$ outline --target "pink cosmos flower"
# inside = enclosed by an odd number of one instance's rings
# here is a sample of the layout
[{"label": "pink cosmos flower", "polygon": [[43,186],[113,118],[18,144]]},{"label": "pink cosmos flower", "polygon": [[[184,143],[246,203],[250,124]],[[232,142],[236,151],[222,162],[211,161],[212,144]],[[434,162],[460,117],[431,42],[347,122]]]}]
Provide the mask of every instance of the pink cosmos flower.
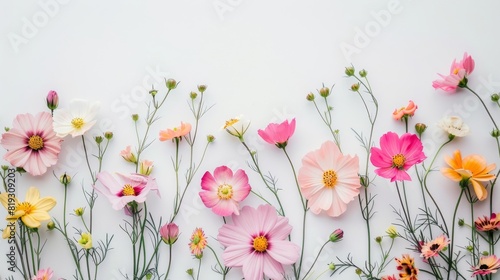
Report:
[{"label": "pink cosmos flower", "polygon": [[94,186],[95,189],[105,195],[112,204],[113,209],[118,210],[122,209],[129,203],[133,201],[140,203],[144,202],[148,193],[151,191],[155,191],[159,196],[158,187],[155,180],[151,177],[138,174],[125,175],[116,173],[116,177],[107,172],[102,172],[97,175],[97,182]]},{"label": "pink cosmos flower", "polygon": [[38,270],[37,274],[30,279],[32,280],[50,280],[53,276],[53,272],[51,268],[46,268],[48,269],[42,269]]},{"label": "pink cosmos flower", "polygon": [[280,124],[272,123],[267,126],[264,130],[258,130],[258,134],[260,135],[263,140],[271,144],[273,144],[280,148],[284,148],[287,144],[288,139],[294,134],[296,122],[293,118],[291,122],[285,121]]},{"label": "pink cosmos flower", "polygon": [[487,256],[482,256],[479,261],[478,265],[472,268],[473,273],[472,276],[473,277],[477,275],[486,275],[496,273],[500,267],[500,259],[494,255],[491,255]]},{"label": "pink cosmos flower", "polygon": [[232,224],[225,224],[219,229],[218,240],[225,248],[222,257],[226,266],[231,267],[242,267],[243,275],[246,280],[261,280],[265,276],[272,279],[283,279],[284,270],[283,265],[289,265],[295,263],[299,257],[299,247],[287,239],[292,229],[286,217],[278,216],[275,209],[269,205],[260,205],[257,209],[247,206],[243,207],[240,214],[232,216]]},{"label": "pink cosmos flower", "polygon": [[171,140],[175,138],[180,138],[188,134],[191,130],[191,125],[188,123],[181,122],[181,125],[172,129],[167,129],[159,132],[159,140],[162,141]]},{"label": "pink cosmos flower", "polygon": [[420,140],[415,134],[406,133],[399,137],[395,132],[389,132],[380,137],[380,148],[374,147],[371,148],[371,153],[370,160],[373,165],[379,168],[374,171],[378,175],[385,178],[391,179],[391,182],[404,180],[411,181],[410,175],[406,172],[410,167],[423,161],[426,157],[423,152],[423,146]]},{"label": "pink cosmos flower", "polygon": [[165,243],[170,245],[174,244],[177,240],[179,235],[179,230],[178,226],[174,223],[170,223],[163,225],[160,229],[160,235],[162,239]]},{"label": "pink cosmos flower", "polygon": [[401,120],[405,115],[408,116],[413,116],[415,112],[418,107],[411,99],[406,107],[402,107],[399,109],[395,109],[393,113],[393,118],[396,120]]},{"label": "pink cosmos flower", "polygon": [[306,154],[302,160],[302,166],[298,173],[298,180],[301,191],[304,196],[309,202],[309,207],[313,213],[318,214],[322,211],[326,211],[329,216],[336,217],[345,212],[348,203],[354,199],[359,194],[360,180],[358,175],[359,167],[359,161],[357,156],[352,157],[348,155],[344,156],[336,145],[331,141],[324,142],[320,149]]},{"label": "pink cosmos flower", "polygon": [[208,170],[203,176],[201,180],[202,191],[198,193],[206,207],[211,208],[214,213],[221,216],[228,216],[232,214],[239,215],[239,209],[238,204],[247,197],[250,192],[251,188],[248,182],[248,177],[243,170],[239,169],[233,175],[233,171],[225,165],[215,168],[213,176]]},{"label": "pink cosmos flower", "polygon": [[133,163],[137,163],[137,160],[135,154],[131,151],[131,147],[129,144],[124,150],[120,151],[120,155],[125,161]]},{"label": "pink cosmos flower", "polygon": [[458,87],[462,87],[466,86],[467,82],[467,77],[474,69],[475,63],[471,56],[466,53],[464,53],[463,59],[457,63],[455,59],[451,66],[450,70],[450,74],[446,76],[445,75],[437,74],[443,79],[433,81],[433,87],[436,89],[440,88],[441,89],[448,92],[454,92]]},{"label": "pink cosmos flower", "polygon": [[4,155],[4,159],[12,165],[16,167],[21,167],[33,176],[43,175],[47,170],[47,168],[56,164],[58,159],[58,155],[61,149],[61,139],[57,137],[52,127],[52,115],[48,112],[40,112],[34,116],[28,113],[17,115],[13,122],[12,128],[7,132],[3,133],[0,143],[8,152]]},{"label": "pink cosmos flower", "polygon": [[54,111],[58,106],[59,100],[58,95],[56,91],[51,90],[47,95],[46,100],[47,107],[52,111]]}]

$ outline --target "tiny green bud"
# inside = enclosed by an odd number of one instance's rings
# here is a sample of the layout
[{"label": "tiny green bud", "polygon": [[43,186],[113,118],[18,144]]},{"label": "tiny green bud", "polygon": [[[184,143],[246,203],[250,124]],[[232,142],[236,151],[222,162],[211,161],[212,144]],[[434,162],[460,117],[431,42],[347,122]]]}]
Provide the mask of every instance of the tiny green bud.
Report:
[{"label": "tiny green bud", "polygon": [[139,115],[137,114],[133,114],[132,117],[133,122],[134,121],[138,121],[139,117]]},{"label": "tiny green bud", "polygon": [[330,89],[326,87],[324,87],[320,89],[319,92],[322,97],[326,97],[329,96],[330,92]]},{"label": "tiny green bud", "polygon": [[497,129],[493,129],[491,133],[490,133],[492,137],[497,138],[500,136],[500,131]]},{"label": "tiny green bud", "polygon": [[197,93],[195,92],[191,92],[190,94],[190,98],[194,100],[195,99],[197,98]]},{"label": "tiny green bud", "polygon": [[198,91],[199,89],[200,93],[204,93],[205,89],[206,91],[207,85],[198,85]]},{"label": "tiny green bud", "polygon": [[474,251],[473,250],[473,246],[471,245],[470,245],[466,247],[466,250],[470,252]]},{"label": "tiny green bud", "polygon": [[416,131],[419,136],[420,138],[421,136],[426,129],[428,127],[424,124],[422,123],[419,123],[415,124],[415,129]]},{"label": "tiny green bud", "polygon": [[465,222],[464,223],[464,219],[459,219],[458,222],[459,227],[460,226],[464,226]]},{"label": "tiny green bud", "polygon": [[75,209],[74,210],[74,214],[77,216],[83,216],[84,212],[84,208],[80,207]]},{"label": "tiny green bud", "polygon": [[210,143],[214,142],[215,138],[213,135],[208,135],[207,137],[207,141]]},{"label": "tiny green bud", "polygon": [[97,144],[98,144],[102,143],[104,138],[101,136],[95,136],[94,139]]},{"label": "tiny green bud", "polygon": [[375,240],[377,243],[381,243],[382,241],[382,237],[381,236],[377,236],[375,239]]},{"label": "tiny green bud", "polygon": [[176,80],[172,79],[168,79],[166,82],[166,85],[169,90],[175,89],[177,87],[177,83]]},{"label": "tiny green bud", "polygon": [[359,83],[356,83],[352,85],[351,88],[352,91],[355,92],[359,91],[360,85]]},{"label": "tiny green bud", "polygon": [[10,129],[9,127],[4,127],[4,129],[7,133]]},{"label": "tiny green bud", "polygon": [[193,269],[191,268],[187,270],[186,269],[186,273],[191,276],[193,275]]},{"label": "tiny green bud", "polygon": [[52,220],[48,222],[47,225],[47,229],[49,230],[53,230],[55,228],[55,224]]},{"label": "tiny green bud", "polygon": [[149,91],[149,95],[150,94],[154,97],[157,93],[158,91],[154,89],[153,89]]},{"label": "tiny green bud", "polygon": [[315,95],[313,93],[309,93],[306,97],[307,100],[309,101],[313,101],[315,99]]},{"label": "tiny green bud", "polygon": [[482,254],[484,256],[488,256],[489,254],[489,252],[487,251],[483,251]]},{"label": "tiny green bud", "polygon": [[355,272],[357,275],[361,275],[362,274],[362,270],[360,268],[356,268]]},{"label": "tiny green bud", "polygon": [[3,165],[1,166],[2,170],[7,171],[9,167],[7,165]]},{"label": "tiny green bud", "polygon": [[367,75],[367,71],[363,69],[359,71],[359,75],[362,77],[366,77]]},{"label": "tiny green bud", "polygon": [[152,275],[153,274],[149,273],[147,274],[146,275],[146,279],[148,280],[152,279]]},{"label": "tiny green bud", "polygon": [[348,76],[353,76],[355,72],[355,71],[354,67],[346,67],[345,70],[345,74]]},{"label": "tiny green bud", "polygon": [[65,173],[64,174],[60,176],[60,181],[63,185],[67,186],[71,181],[71,177]]},{"label": "tiny green bud", "polygon": [[113,132],[108,131],[104,133],[104,137],[108,140],[109,140],[113,138]]},{"label": "tiny green bud", "polygon": [[332,271],[334,271],[336,267],[334,263],[330,263],[329,265],[328,263],[328,268]]},{"label": "tiny green bud", "polygon": [[495,93],[491,95],[491,100],[494,102],[498,102],[500,99],[500,95],[496,93]]}]

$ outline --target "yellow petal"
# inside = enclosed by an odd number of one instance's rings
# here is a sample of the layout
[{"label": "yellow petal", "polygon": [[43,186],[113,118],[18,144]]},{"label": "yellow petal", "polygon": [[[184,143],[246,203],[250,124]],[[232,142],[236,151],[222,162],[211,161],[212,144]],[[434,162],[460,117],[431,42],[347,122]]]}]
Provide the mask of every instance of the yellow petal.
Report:
[{"label": "yellow petal", "polygon": [[56,201],[54,198],[50,197],[45,197],[41,199],[40,199],[34,204],[32,204],[35,210],[40,210],[48,212],[49,211],[56,205]]},{"label": "yellow petal", "polygon": [[474,189],[476,195],[479,200],[482,201],[486,199],[487,197],[487,192],[485,187],[484,186],[473,179],[468,180],[471,182]]},{"label": "yellow petal", "polygon": [[21,218],[22,221],[27,227],[32,228],[38,228],[41,224],[38,220],[34,219],[31,215],[26,215],[22,217]]},{"label": "yellow petal", "polygon": [[35,187],[30,187],[28,190],[27,194],[26,192],[26,200],[24,201],[31,203],[29,204],[34,205],[39,200],[40,196],[39,190]]}]

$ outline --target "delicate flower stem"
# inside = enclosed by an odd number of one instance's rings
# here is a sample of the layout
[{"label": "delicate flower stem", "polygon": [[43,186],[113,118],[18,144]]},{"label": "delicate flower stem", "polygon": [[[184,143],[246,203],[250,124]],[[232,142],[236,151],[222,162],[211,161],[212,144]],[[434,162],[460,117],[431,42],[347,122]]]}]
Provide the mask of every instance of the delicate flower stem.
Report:
[{"label": "delicate flower stem", "polygon": [[197,274],[196,280],[199,280],[199,277],[201,269],[201,259],[200,257],[199,262]]},{"label": "delicate flower stem", "polygon": [[317,261],[321,253],[324,248],[330,241],[329,240],[325,242],[321,247],[318,253],[310,267],[304,275],[304,278],[303,276],[302,280],[306,279],[306,278],[309,274],[313,268]]},{"label": "delicate flower stem", "polygon": [[475,95],[479,100],[483,106],[492,122],[496,130],[500,130],[499,129],[495,121],[487,107],[482,99],[476,92],[469,87],[467,86],[464,87],[467,89]]},{"label": "delicate flower stem", "polygon": [[[462,188],[454,210],[452,221],[452,227],[450,244],[454,244],[455,225],[456,221],[456,216],[462,195],[464,194],[464,188]],[[447,278],[449,280],[450,278],[453,260],[453,252],[454,246],[449,246],[449,259],[447,271],[448,275]]]},{"label": "delicate flower stem", "polygon": [[167,271],[165,275],[164,280],[167,280],[167,278],[169,274],[171,266],[172,254],[172,245],[174,244],[169,244],[169,259],[168,264]]}]

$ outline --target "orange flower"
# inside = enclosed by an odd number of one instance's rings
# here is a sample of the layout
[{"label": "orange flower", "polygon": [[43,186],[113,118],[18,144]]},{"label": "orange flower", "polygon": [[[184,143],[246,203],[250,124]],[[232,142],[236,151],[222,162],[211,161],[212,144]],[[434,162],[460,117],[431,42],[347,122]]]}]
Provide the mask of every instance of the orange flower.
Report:
[{"label": "orange flower", "polygon": [[415,266],[414,261],[414,259],[407,254],[403,254],[403,256],[401,259],[395,258],[395,259],[397,263],[397,270],[399,270],[399,276],[401,280],[417,280],[418,278],[418,270]]},{"label": "orange flower", "polygon": [[162,141],[170,140],[176,138],[180,138],[183,136],[187,135],[191,130],[191,125],[188,123],[181,122],[181,125],[172,129],[168,129],[161,131],[160,132],[159,140]]},{"label": "orange flower", "polygon": [[408,116],[412,117],[418,107],[414,102],[410,100],[408,105],[406,107],[402,107],[399,109],[395,109],[393,113],[393,118],[396,120],[400,120],[405,116],[409,117]]},{"label": "orange flower", "polygon": [[479,183],[495,179],[495,175],[488,173],[496,168],[495,163],[488,165],[483,157],[476,154],[472,154],[462,158],[460,150],[456,150],[453,155],[453,157],[445,157],[445,161],[450,167],[441,168],[441,171],[444,175],[454,181],[459,182],[461,185],[471,183],[478,199],[482,201],[487,198],[487,192],[485,187],[481,183]]}]

